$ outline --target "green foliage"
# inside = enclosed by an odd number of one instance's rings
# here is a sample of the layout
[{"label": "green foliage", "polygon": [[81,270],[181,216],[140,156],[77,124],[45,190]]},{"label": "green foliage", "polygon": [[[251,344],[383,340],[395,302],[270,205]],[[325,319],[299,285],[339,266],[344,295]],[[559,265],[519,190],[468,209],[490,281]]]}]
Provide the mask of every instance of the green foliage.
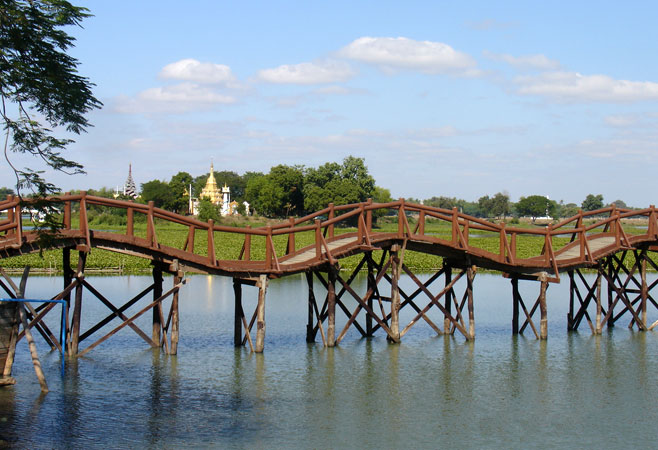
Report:
[{"label": "green foliage", "polygon": [[202,198],[199,202],[198,219],[202,221],[207,221],[211,219],[217,222],[221,216],[219,207],[206,198]]},{"label": "green foliage", "polygon": [[487,196],[481,197],[478,201],[480,212],[484,217],[504,217],[509,214],[511,208],[510,204],[509,195],[498,192],[492,199]]},{"label": "green foliage", "polygon": [[558,212],[559,217],[565,218],[572,217],[578,214],[580,208],[574,203],[569,203],[565,205],[560,205],[559,210],[559,214]]},{"label": "green foliage", "polygon": [[6,187],[0,187],[0,200],[4,199],[9,195],[15,195],[15,193],[13,189]]},{"label": "green foliage", "polygon": [[168,183],[158,180],[152,180],[141,185],[141,196],[143,201],[146,202],[153,201],[155,207],[164,208],[167,204],[172,202],[172,192]]},{"label": "green foliage", "polygon": [[279,165],[272,168],[267,175],[254,176],[249,179],[246,188],[246,198],[258,214],[274,217],[284,217],[293,214],[299,214],[303,212],[304,200],[303,195],[304,175],[302,166],[293,166]]},{"label": "green foliage", "polygon": [[164,205],[164,208],[177,213],[183,214],[189,210],[189,186],[193,181],[192,177],[189,173],[180,171],[172,177],[169,183],[169,196]]},{"label": "green foliage", "polygon": [[[93,85],[88,79],[79,75],[77,69],[79,62],[65,53],[73,46],[74,39],[64,31],[70,26],[79,26],[83,19],[89,16],[87,9],[74,6],[63,0],[3,0],[0,5],[0,93],[3,107],[0,112],[7,138],[4,151],[34,155],[49,168],[69,173],[82,173],[82,166],[78,163],[64,158],[61,153],[72,140],[63,137],[63,130],[75,134],[81,134],[90,125],[85,116],[89,111],[101,107],[102,103],[93,96],[91,89]],[[30,168],[18,169],[9,162],[16,175],[16,186],[18,195],[24,187],[41,196],[56,192],[57,188],[42,177],[43,171]]]},{"label": "green foliage", "polygon": [[622,200],[618,199],[611,203],[614,205],[618,208],[628,208],[627,204]]},{"label": "green foliage", "polygon": [[376,188],[374,178],[369,174],[363,158],[349,156],[344,159],[342,165],[331,161],[317,168],[306,169],[304,185],[304,211],[309,212],[318,211],[333,203],[337,205],[362,202],[374,196]]},{"label": "green foliage", "polygon": [[557,204],[555,201],[551,200],[544,196],[538,195],[532,195],[527,197],[521,197],[516,204],[516,210],[519,215],[531,217],[533,221],[538,217],[547,215],[550,216],[554,216],[557,209]]},{"label": "green foliage", "polygon": [[588,194],[581,206],[584,211],[592,211],[598,209],[603,208],[603,196],[600,194],[596,195]]}]

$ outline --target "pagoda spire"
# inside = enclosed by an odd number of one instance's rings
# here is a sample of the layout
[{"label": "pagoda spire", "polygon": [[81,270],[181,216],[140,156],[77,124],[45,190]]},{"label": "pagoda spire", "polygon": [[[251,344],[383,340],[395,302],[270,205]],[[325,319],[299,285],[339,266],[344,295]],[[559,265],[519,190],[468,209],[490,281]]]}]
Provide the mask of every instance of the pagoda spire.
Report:
[{"label": "pagoda spire", "polygon": [[132,177],[132,165],[130,162],[129,167],[129,172],[128,177],[125,183],[123,191],[123,194],[132,198],[137,198],[137,194],[136,185]]}]

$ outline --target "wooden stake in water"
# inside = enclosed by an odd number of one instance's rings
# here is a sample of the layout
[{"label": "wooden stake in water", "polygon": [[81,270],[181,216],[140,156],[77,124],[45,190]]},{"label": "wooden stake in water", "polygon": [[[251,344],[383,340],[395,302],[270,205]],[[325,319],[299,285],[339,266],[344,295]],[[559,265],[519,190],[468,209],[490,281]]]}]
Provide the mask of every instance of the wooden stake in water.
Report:
[{"label": "wooden stake in water", "polygon": [[262,353],[264,348],[265,328],[265,300],[268,281],[267,275],[261,275],[258,283],[259,291],[257,309],[257,332],[255,350],[256,353]]},{"label": "wooden stake in water", "polygon": [[35,343],[26,319],[26,313],[22,301],[19,305],[19,316],[23,327],[30,351],[35,372],[41,387],[41,391],[45,393],[49,391],[45,377],[41,367]]}]

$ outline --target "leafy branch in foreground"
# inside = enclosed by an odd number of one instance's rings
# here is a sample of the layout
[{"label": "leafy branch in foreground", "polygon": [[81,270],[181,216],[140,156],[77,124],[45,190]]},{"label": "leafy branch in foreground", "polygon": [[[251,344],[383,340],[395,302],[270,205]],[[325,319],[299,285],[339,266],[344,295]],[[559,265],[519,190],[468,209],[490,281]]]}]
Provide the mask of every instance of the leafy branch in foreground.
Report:
[{"label": "leafy branch in foreground", "polygon": [[91,126],[84,115],[103,104],[93,96],[91,88],[95,86],[77,72],[78,61],[65,53],[73,44],[75,39],[67,34],[64,29],[69,26],[80,26],[82,20],[89,16],[86,8],[77,7],[63,0],[0,0],[0,113],[5,133],[4,146],[4,157],[16,176],[16,191],[20,198],[24,189],[40,197],[57,192],[57,187],[43,178],[44,171],[29,167],[18,168],[11,161],[10,152],[28,154],[36,157],[48,168],[70,174],[83,173],[81,164],[64,158],[61,153],[73,140],[55,136],[55,130],[62,128],[69,133],[79,134]]}]

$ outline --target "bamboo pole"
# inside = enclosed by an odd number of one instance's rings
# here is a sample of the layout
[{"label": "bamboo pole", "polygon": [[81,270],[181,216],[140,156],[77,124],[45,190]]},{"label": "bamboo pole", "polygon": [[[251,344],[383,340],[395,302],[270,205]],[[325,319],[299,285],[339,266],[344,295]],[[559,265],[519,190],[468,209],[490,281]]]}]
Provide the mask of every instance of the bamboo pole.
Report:
[{"label": "bamboo pole", "polygon": [[47,383],[39,360],[36,346],[27,322],[25,309],[22,302],[20,302],[18,307],[19,315],[25,334],[28,344],[34,368],[38,380],[41,387],[41,391],[45,393],[49,391]]},{"label": "bamboo pole", "polygon": [[539,279],[541,283],[539,301],[541,318],[540,319],[540,339],[543,340],[547,339],[547,315],[546,294],[547,286],[548,288],[547,273],[543,271],[540,275]]},{"label": "bamboo pole", "polygon": [[398,256],[398,245],[393,245],[390,252],[391,270],[391,299],[390,314],[391,316],[390,327],[392,335],[388,341],[399,342],[400,337],[399,320],[400,298],[400,293],[398,285],[400,276],[400,260]]},{"label": "bamboo pole", "polygon": [[262,353],[264,348],[265,328],[265,302],[268,280],[267,275],[260,275],[258,283],[259,291],[257,309],[257,332],[255,350],[256,353]]}]

